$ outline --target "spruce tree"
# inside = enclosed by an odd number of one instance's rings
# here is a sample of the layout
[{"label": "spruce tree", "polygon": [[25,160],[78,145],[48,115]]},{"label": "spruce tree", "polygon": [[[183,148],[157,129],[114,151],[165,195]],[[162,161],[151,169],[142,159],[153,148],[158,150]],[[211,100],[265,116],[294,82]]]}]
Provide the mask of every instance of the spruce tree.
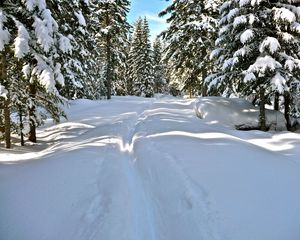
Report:
[{"label": "spruce tree", "polygon": [[166,77],[165,68],[164,64],[162,60],[162,50],[163,52],[161,38],[157,37],[154,42],[153,45],[153,58],[154,78],[154,87],[155,93],[161,93],[165,92],[166,88]]},{"label": "spruce tree", "polygon": [[129,54],[128,65],[129,63],[129,69],[128,73],[130,74],[127,78],[131,79],[132,85],[132,90],[133,94],[137,96],[152,97],[154,93],[154,84],[152,52],[150,40],[149,29],[148,22],[146,18],[139,18],[135,24],[135,28],[132,39],[131,48]]},{"label": "spruce tree", "polygon": [[170,26],[162,35],[167,44],[164,57],[172,68],[173,75],[178,76],[181,80],[182,90],[188,90],[192,95],[192,92],[201,92],[202,95],[206,95],[206,87],[204,83],[204,80],[211,71],[213,67],[209,57],[210,56],[210,52],[213,47],[216,36],[217,16],[218,16],[217,7],[219,1],[214,1],[208,0],[204,1],[196,0],[174,0],[165,10],[160,13],[160,16],[170,15],[167,20]]},{"label": "spruce tree", "polygon": [[110,99],[112,94],[113,82],[114,81],[116,68],[119,62],[123,62],[122,60],[124,56],[122,47],[125,43],[127,39],[128,29],[129,31],[129,25],[126,17],[129,11],[130,2],[127,0],[119,0],[115,1],[105,0],[94,0],[90,2],[92,2],[94,9],[98,14],[97,19],[97,27],[98,31],[97,36],[98,43],[102,51],[102,55],[101,59],[104,64],[104,74],[105,82],[107,90],[107,99]]},{"label": "spruce tree", "polygon": [[223,94],[228,95],[232,94],[244,96],[248,96],[254,93],[260,101],[260,129],[266,130],[265,104],[266,100],[277,93],[284,95],[285,99],[286,115],[289,128],[289,120],[288,116],[289,112],[291,92],[291,86],[299,84],[300,71],[299,57],[300,29],[298,9],[299,3],[288,1],[249,1],[242,0],[238,1],[227,1],[222,5],[220,10],[222,17],[220,21],[220,25],[219,36],[216,42],[217,46],[213,54],[217,58],[220,65],[220,71],[208,78],[211,86],[220,90]]},{"label": "spruce tree", "polygon": [[40,106],[47,110],[56,120],[62,112],[58,107],[61,99],[56,88],[57,84],[63,84],[63,77],[61,71],[61,65],[57,60],[59,49],[59,37],[58,26],[45,2],[19,1],[9,1],[2,2],[1,9],[0,26],[1,32],[0,43],[2,52],[1,65],[2,69],[1,80],[1,85],[5,87],[6,95],[6,100],[4,100],[5,129],[6,135],[10,135],[12,124],[10,124],[10,112],[22,110],[30,123],[29,140],[36,142],[36,137],[35,130],[41,119],[37,109]]}]

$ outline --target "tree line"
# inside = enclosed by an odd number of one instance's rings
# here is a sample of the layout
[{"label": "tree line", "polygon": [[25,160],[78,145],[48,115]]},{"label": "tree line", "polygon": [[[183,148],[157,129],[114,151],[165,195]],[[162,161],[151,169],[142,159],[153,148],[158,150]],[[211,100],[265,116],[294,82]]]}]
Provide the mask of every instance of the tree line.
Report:
[{"label": "tree line", "polygon": [[171,67],[171,85],[175,85],[181,89],[186,89],[201,96],[212,95],[230,97],[240,97],[245,98],[260,106],[260,130],[266,130],[265,104],[273,104],[275,110],[283,110],[287,121],[287,128],[291,129],[293,120],[300,117],[300,26],[299,1],[237,0],[233,1],[211,0],[175,0],[159,15],[168,16],[169,27],[162,35],[166,42],[165,54],[164,58]]},{"label": "tree line", "polygon": [[37,142],[36,128],[41,125],[46,118],[50,117],[57,123],[62,116],[66,117],[62,106],[69,99],[83,98],[94,99],[110,99],[112,95],[133,95],[149,97],[153,96],[155,92],[163,91],[165,79],[161,61],[162,46],[159,39],[156,40],[152,49],[150,38],[148,22],[146,18],[139,18],[133,27],[128,23],[127,16],[130,6],[130,1],[124,0],[76,0],[72,1],[64,0],[5,0],[0,2],[0,139],[4,138],[7,148],[11,148],[11,133],[18,133],[23,146],[26,138],[30,141]]}]

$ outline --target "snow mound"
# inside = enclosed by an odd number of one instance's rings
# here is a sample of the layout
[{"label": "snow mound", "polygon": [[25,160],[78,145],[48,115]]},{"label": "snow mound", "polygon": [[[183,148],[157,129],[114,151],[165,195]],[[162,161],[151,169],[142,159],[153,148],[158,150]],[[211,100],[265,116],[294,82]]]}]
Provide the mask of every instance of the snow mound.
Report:
[{"label": "snow mound", "polygon": [[[227,127],[235,128],[239,127],[253,129],[258,128],[259,124],[259,108],[254,106],[246,100],[238,98],[209,97],[204,97],[206,98],[201,98],[196,102],[195,109],[197,116],[202,119],[206,122],[212,124],[221,124]],[[266,121],[267,127],[271,130],[280,130],[278,131],[286,130],[286,121],[283,114],[280,112],[266,109]]]}]

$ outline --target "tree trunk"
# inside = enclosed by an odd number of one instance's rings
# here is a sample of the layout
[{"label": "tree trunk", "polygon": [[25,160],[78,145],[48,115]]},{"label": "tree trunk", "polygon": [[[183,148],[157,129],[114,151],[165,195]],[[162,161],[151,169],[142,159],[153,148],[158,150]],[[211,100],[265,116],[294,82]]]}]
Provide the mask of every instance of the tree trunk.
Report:
[{"label": "tree trunk", "polygon": [[[107,33],[106,38],[106,56],[107,66],[106,73],[107,91],[107,99],[111,99],[111,88],[112,82],[111,84],[112,79],[110,78],[112,78],[111,67],[112,69],[111,63],[112,65],[111,56],[111,48],[110,50],[111,44],[111,38],[109,33]],[[107,3],[106,8],[106,26],[109,26],[110,22],[109,14],[108,13],[109,6]]]},{"label": "tree trunk", "polygon": [[274,97],[274,110],[279,111],[279,92],[276,91]]},{"label": "tree trunk", "polygon": [[[35,114],[36,108],[34,103],[33,105],[29,110],[30,128],[29,136],[28,140],[35,143],[37,142],[36,133],[36,129]],[[33,83],[29,85],[29,89],[30,97],[35,103],[36,91],[37,93],[36,85]]]},{"label": "tree trunk", "polygon": [[10,110],[10,101],[9,97],[6,98],[4,102],[4,111],[5,133],[5,138],[6,148],[11,148],[11,127]]},{"label": "tree trunk", "polygon": [[192,98],[192,87],[190,87],[189,90],[189,98]]},{"label": "tree trunk", "polygon": [[287,124],[287,129],[289,130],[291,129],[290,114],[289,116],[290,110],[290,105],[291,101],[289,92],[285,91],[287,92],[284,92],[284,106],[285,110],[284,113]]},{"label": "tree trunk", "polygon": [[[10,109],[10,100],[9,93],[7,97],[4,101],[4,122],[5,138],[5,142],[6,148],[11,148],[11,128]],[[7,66],[6,51],[4,51],[1,55],[1,78],[4,83],[8,82],[7,81]],[[5,85],[7,85],[6,83]]]},{"label": "tree trunk", "polygon": [[265,90],[261,85],[260,87],[260,109],[259,118],[260,126],[260,130],[265,131],[267,130],[266,126],[266,122],[265,107]]},{"label": "tree trunk", "polygon": [[205,67],[204,70],[202,72],[202,97],[206,97],[208,95],[207,92],[208,92],[208,88],[206,84],[205,83],[205,79],[207,76],[207,71]]},{"label": "tree trunk", "polygon": [[23,130],[24,126],[23,122],[22,109],[23,108],[19,107],[19,115],[20,127],[19,125],[20,129],[20,134],[21,142],[21,146],[22,146],[26,145],[24,143],[24,137]]}]

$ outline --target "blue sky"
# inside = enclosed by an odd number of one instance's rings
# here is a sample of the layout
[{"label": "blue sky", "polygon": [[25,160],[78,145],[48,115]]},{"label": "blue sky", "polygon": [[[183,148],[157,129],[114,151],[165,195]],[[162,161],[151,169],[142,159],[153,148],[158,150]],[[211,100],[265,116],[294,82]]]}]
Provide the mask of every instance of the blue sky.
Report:
[{"label": "blue sky", "polygon": [[146,16],[149,22],[150,32],[151,36],[151,40],[153,40],[157,34],[158,34],[163,30],[167,28],[167,24],[166,24],[164,19],[158,17],[158,13],[162,10],[166,8],[173,1],[157,0],[132,0],[131,3],[131,8],[130,12],[128,16],[129,23],[132,24],[136,21],[139,16]]}]

